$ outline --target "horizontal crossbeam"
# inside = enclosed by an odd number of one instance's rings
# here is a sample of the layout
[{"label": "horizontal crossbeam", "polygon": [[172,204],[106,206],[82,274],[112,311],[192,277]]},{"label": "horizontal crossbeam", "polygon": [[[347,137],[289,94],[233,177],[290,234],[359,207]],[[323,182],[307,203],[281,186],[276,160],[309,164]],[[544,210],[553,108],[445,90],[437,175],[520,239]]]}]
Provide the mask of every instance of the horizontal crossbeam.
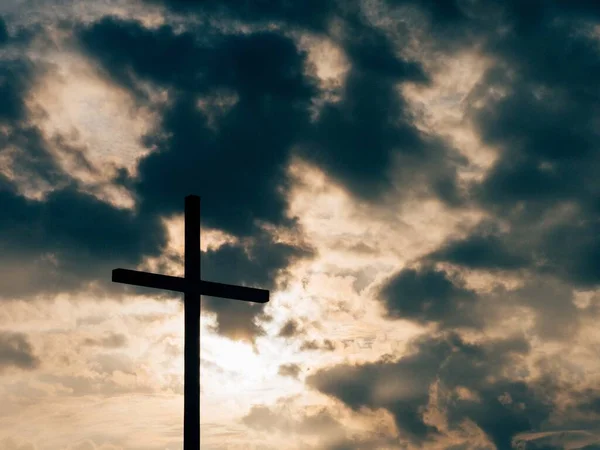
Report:
[{"label": "horizontal crossbeam", "polygon": [[187,293],[192,293],[209,296],[225,298],[256,303],[267,303],[269,300],[269,291],[261,289],[219,283],[206,281],[192,282],[184,278],[132,270],[126,269],[118,268],[112,270],[112,281],[119,283],[180,292]]}]

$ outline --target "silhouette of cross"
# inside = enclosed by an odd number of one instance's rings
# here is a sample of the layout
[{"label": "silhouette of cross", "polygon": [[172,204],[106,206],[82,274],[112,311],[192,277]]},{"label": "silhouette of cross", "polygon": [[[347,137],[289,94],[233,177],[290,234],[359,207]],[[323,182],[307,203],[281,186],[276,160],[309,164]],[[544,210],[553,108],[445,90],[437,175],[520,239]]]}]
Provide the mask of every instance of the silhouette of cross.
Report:
[{"label": "silhouette of cross", "polygon": [[199,372],[200,356],[200,295],[219,297],[258,303],[265,303],[269,301],[269,291],[260,289],[218,283],[200,280],[200,196],[190,195],[185,197],[185,211],[184,278],[118,268],[112,271],[112,281],[132,285],[183,292],[184,296],[184,450],[200,450],[200,390],[199,386],[200,376]]}]

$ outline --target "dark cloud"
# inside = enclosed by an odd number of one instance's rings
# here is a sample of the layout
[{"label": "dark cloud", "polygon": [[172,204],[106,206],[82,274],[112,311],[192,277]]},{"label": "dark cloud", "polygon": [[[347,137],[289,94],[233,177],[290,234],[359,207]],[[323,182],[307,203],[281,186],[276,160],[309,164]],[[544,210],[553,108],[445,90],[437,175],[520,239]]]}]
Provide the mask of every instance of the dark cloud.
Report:
[{"label": "dark cloud", "polygon": [[463,241],[449,243],[436,254],[439,258],[471,267],[515,269],[528,267],[540,272],[554,275],[582,287],[591,287],[597,285],[600,272],[597,255],[600,248],[597,220],[599,210],[597,200],[600,187],[596,175],[600,162],[596,149],[599,136],[595,125],[600,115],[597,96],[598,80],[592,74],[600,69],[600,53],[588,25],[598,21],[598,6],[590,2],[484,2],[494,14],[480,20],[496,20],[495,24],[482,39],[482,51],[494,62],[466,99],[468,119],[485,143],[499,149],[499,156],[482,182],[473,184],[471,190],[474,199],[496,219],[509,226],[510,230],[494,236],[482,236],[479,230]]},{"label": "dark cloud", "polygon": [[[0,278],[2,295],[6,298],[28,297],[42,293],[48,294],[57,293],[84,287],[91,281],[98,281],[102,287],[114,293],[124,292],[122,287],[109,282],[112,268],[137,266],[144,255],[158,256],[166,241],[165,230],[157,218],[137,216],[130,211],[116,209],[92,196],[78,191],[73,184],[68,187],[52,191],[43,201],[29,200],[21,196],[8,187],[0,191],[3,213],[0,223],[0,234],[4,249],[0,264],[4,276]],[[136,292],[135,287],[129,290]]]},{"label": "dark cloud", "polygon": [[[148,3],[167,7],[171,11],[187,15],[194,14],[199,18],[216,17],[220,19],[241,21],[254,24],[279,24],[306,29],[315,32],[326,32],[333,19],[358,8],[359,2],[352,0],[338,1],[334,0],[324,1],[313,0],[302,2],[289,2],[280,0],[261,2],[248,2],[241,0],[143,0]],[[433,0],[387,0],[386,3],[391,6],[412,6],[427,14],[433,25],[447,27],[459,25],[466,25],[465,20],[468,16],[463,2],[459,0],[451,0],[440,2]]]},{"label": "dark cloud", "polygon": [[[176,33],[168,25],[152,31],[138,23],[107,18],[77,32],[84,50],[100,61],[104,69],[117,81],[135,91],[133,76],[172,88],[176,100],[164,112],[160,129],[147,138],[147,145],[162,148],[140,161],[140,180],[135,185],[144,207],[173,212],[173,200],[188,192],[210,192],[215,201],[206,207],[206,224],[234,233],[250,232],[254,218],[287,225],[282,196],[288,183],[283,170],[295,145],[302,156],[318,164],[356,196],[374,200],[397,184],[424,185],[423,189],[454,205],[460,203],[454,169],[465,161],[435,137],[425,135],[414,126],[404,101],[397,92],[397,83],[428,81],[418,63],[400,58],[387,37],[368,24],[354,6],[343,14],[344,32],[340,42],[352,63],[339,103],[325,103],[315,123],[310,122],[310,106],[320,95],[316,82],[306,71],[306,56],[291,40],[276,32],[235,35]],[[198,96],[226,96],[231,103],[216,114],[197,107]],[[397,157],[402,161],[402,173],[393,175],[388,172]],[[215,102],[207,99],[208,110]]]},{"label": "dark cloud", "polygon": [[144,97],[143,90],[138,89],[137,80],[149,81],[159,85],[184,90],[203,91],[207,88],[204,80],[207,64],[211,68],[216,62],[215,53],[207,43],[191,32],[176,33],[170,25],[164,25],[156,29],[147,29],[139,21],[120,19],[109,15],[90,25],[78,25],[75,30],[79,45],[101,62],[103,71],[115,81],[131,90],[139,96]]},{"label": "dark cloud", "polygon": [[336,8],[336,1],[328,1],[310,0],[303,2],[289,2],[284,0],[249,2],[242,0],[228,0],[224,1],[216,0],[143,0],[148,3],[163,5],[175,12],[185,14],[195,13],[202,18],[209,16],[232,20],[240,20],[248,23],[265,24],[275,22],[283,22],[289,25],[294,25],[318,31],[323,31]]},{"label": "dark cloud", "polygon": [[31,42],[34,37],[42,35],[46,30],[40,24],[32,23],[26,27],[20,26],[15,28],[12,33],[9,31],[9,27],[6,18],[0,15],[0,49],[4,48],[10,50],[18,49],[20,50],[26,48]]},{"label": "dark cloud", "polygon": [[568,342],[576,337],[578,333],[582,317],[590,313],[586,308],[580,309],[575,305],[573,288],[552,278],[543,277],[530,280],[520,287],[511,291],[500,289],[489,299],[493,302],[501,301],[509,302],[518,307],[529,307],[535,314],[535,325],[531,331],[544,341],[559,340]]},{"label": "dark cloud", "polygon": [[[5,251],[0,261],[4,276],[0,278],[3,296],[10,298],[55,293],[80,288],[93,281],[113,294],[166,295],[179,298],[179,294],[119,285],[110,282],[110,271],[117,267],[136,267],[144,256],[159,256],[166,242],[165,231],[157,216],[140,216],[126,210],[118,210],[86,194],[80,193],[71,187],[53,192],[43,201],[28,200],[11,191],[0,191],[6,214],[0,224],[0,233],[3,237]],[[287,275],[286,267],[297,259],[307,255],[311,251],[280,243],[272,243],[265,233],[245,244],[227,244],[219,248],[202,253],[203,278],[213,281],[252,286],[273,290],[277,287],[275,280],[280,278],[283,284]],[[263,312],[264,306],[207,297],[203,303],[205,308],[217,313],[219,331],[226,335],[246,338],[262,332],[255,322],[255,317]]]},{"label": "dark cloud", "polygon": [[289,364],[284,364],[279,366],[278,373],[279,375],[287,377],[295,378],[297,379],[300,374],[301,374],[302,370],[301,366],[297,364],[291,363]]},{"label": "dark cloud", "polygon": [[[326,103],[320,111],[319,116],[300,149],[301,156],[317,164],[352,194],[362,200],[376,201],[385,193],[399,186],[397,195],[408,195],[433,194],[449,204],[456,205],[460,203],[455,171],[458,166],[466,162],[453,150],[447,147],[439,140],[420,131],[414,124],[414,120],[404,99],[398,92],[398,86],[403,83],[428,83],[429,79],[418,62],[402,59],[384,33],[366,24],[360,14],[347,16],[344,22],[344,37],[338,43],[345,51],[351,64],[344,84],[339,93],[340,101]],[[410,190],[401,188],[410,186]]]},{"label": "dark cloud", "polygon": [[[425,423],[419,411],[427,404],[429,385],[435,380],[436,370],[441,358],[438,352],[448,353],[449,349],[441,348],[424,348],[422,352],[407,358],[396,364],[382,362],[360,366],[339,365],[327,370],[322,370],[307,378],[307,385],[340,400],[353,409],[358,411],[361,407],[374,408],[386,408],[393,414],[398,428],[416,442],[422,442],[429,435],[436,432],[435,428]],[[374,392],[377,387],[388,385],[392,386],[394,382],[396,389],[391,388],[388,395],[383,394],[378,396]],[[399,387],[402,392],[394,393]],[[396,386],[401,379],[402,386]]]},{"label": "dark cloud", "polygon": [[[152,152],[139,163],[140,178],[134,185],[143,209],[162,214],[172,213],[180,209],[179,199],[194,191],[209,199],[203,205],[203,224],[235,234],[247,234],[253,232],[255,219],[286,225],[293,225],[285,214],[285,191],[287,184],[284,171],[288,160],[289,148],[308,123],[310,101],[315,92],[314,81],[304,76],[305,54],[297,49],[293,41],[276,33],[258,33],[247,35],[217,36],[207,44],[191,33],[177,34],[168,26],[155,30],[145,29],[141,24],[108,18],[79,31],[79,37],[86,50],[100,61],[108,72],[123,84],[131,85],[125,74],[131,73],[159,84],[173,87],[174,104],[164,111],[160,130],[147,138],[148,145],[157,145],[162,151]],[[208,124],[210,112],[199,109],[197,101],[206,94],[235,98],[229,108],[221,113],[214,129]]]},{"label": "dark cloud", "polygon": [[429,255],[434,260],[448,262],[473,269],[488,270],[500,269],[501,270],[513,270],[527,267],[530,263],[526,257],[518,253],[519,250],[511,250],[500,236],[489,234],[472,234],[461,240],[454,240],[446,242],[443,246]]},{"label": "dark cloud", "polygon": [[214,331],[235,340],[241,340],[254,342],[255,337],[261,336],[266,333],[258,321],[267,321],[271,318],[264,313],[264,306],[261,304],[255,304],[225,299],[213,299],[206,297],[202,304],[203,310],[215,313],[217,316],[217,323],[214,328]]},{"label": "dark cloud", "polygon": [[294,337],[303,334],[300,324],[294,319],[289,319],[282,327],[279,332],[278,336],[286,338]]},{"label": "dark cloud", "polygon": [[6,23],[3,17],[0,16],[0,45],[2,45],[8,41],[9,37],[8,31],[7,28]]},{"label": "dark cloud", "polygon": [[[478,51],[492,63],[465,101],[466,118],[485,143],[499,150],[499,157],[482,181],[472,183],[469,191],[472,200],[489,213],[491,225],[473,230],[471,235],[460,240],[452,239],[430,255],[434,260],[448,262],[472,269],[487,270],[531,270],[556,277],[582,288],[592,288],[598,284],[599,265],[598,194],[600,189],[596,175],[600,161],[596,149],[599,135],[596,124],[599,116],[596,73],[600,64],[600,53],[592,29],[598,23],[600,11],[597,2],[521,1],[439,2],[398,0],[387,2],[393,8],[410,6],[424,13],[425,21],[418,21],[418,26],[426,28],[429,39],[423,42],[424,49],[452,56],[455,52]],[[398,25],[398,33],[406,32]]]},{"label": "dark cloud", "polygon": [[[18,177],[27,181],[31,187],[58,186],[70,178],[63,171],[48,149],[39,129],[30,123],[29,111],[26,105],[26,98],[37,77],[50,70],[50,67],[42,64],[35,64],[26,57],[5,57],[0,62],[0,124],[3,128],[0,138],[0,146],[10,162],[10,169]],[[0,183],[0,189],[6,182],[2,179]]]},{"label": "dark cloud", "polygon": [[[59,165],[38,128],[33,124],[34,116],[45,112],[29,110],[25,100],[39,76],[55,69],[40,62],[32,62],[25,54],[16,58],[3,59],[0,65],[0,124],[3,128],[0,138],[0,147],[9,160],[16,182],[0,174],[0,243],[3,251],[0,257],[0,289],[3,298],[22,298],[42,294],[53,294],[83,287],[93,280],[100,280],[100,285],[119,293],[110,283],[110,270],[123,264],[139,264],[143,255],[157,255],[166,242],[165,232],[158,218],[138,215],[112,207],[81,191],[77,183]],[[52,189],[42,200],[27,199],[16,187],[15,183],[23,183],[27,189]],[[64,145],[59,137],[55,144]]]},{"label": "dark cloud", "polygon": [[333,351],[336,348],[334,343],[330,340],[329,339],[325,339],[323,342],[323,344],[322,348],[329,351]]},{"label": "dark cloud", "polygon": [[41,363],[29,341],[25,334],[0,331],[0,371],[4,371],[8,368],[14,367],[25,370],[30,370],[35,368]]},{"label": "dark cloud", "polygon": [[402,318],[416,321],[422,323],[437,322],[444,327],[472,327],[481,325],[481,319],[475,311],[477,297],[474,291],[467,289],[462,281],[456,278],[452,279],[446,272],[429,267],[424,267],[420,269],[406,268],[395,274],[380,288],[379,297],[386,309],[387,316],[391,318]]},{"label": "dark cloud", "polygon": [[597,391],[588,388],[587,392],[584,392],[583,395],[586,398],[577,406],[579,410],[585,413],[590,413],[596,417],[600,417],[600,393]]},{"label": "dark cloud", "polygon": [[300,247],[281,242],[272,242],[272,236],[264,232],[257,232],[252,239],[247,240],[236,243],[227,243],[217,248],[202,252],[202,271],[203,277],[212,281],[258,287],[271,290],[286,287],[290,274],[288,267],[293,263],[304,257],[312,256],[312,247]]},{"label": "dark cloud", "polygon": [[308,340],[304,341],[300,347],[300,351],[320,350],[325,351],[333,351],[336,347],[334,343],[330,339],[326,339],[321,342],[314,340]]},{"label": "dark cloud", "polygon": [[[202,254],[202,278],[211,281],[255,287],[272,290],[285,287],[289,276],[288,267],[298,260],[311,255],[311,249],[305,249],[283,243],[273,243],[269,235],[265,233],[258,232],[254,239],[250,240],[248,245],[227,243],[215,250],[210,249]],[[271,320],[264,312],[265,304],[256,304],[233,300],[203,297],[203,308],[217,314],[217,331],[222,334],[234,339],[243,339],[253,341],[254,337],[265,334],[257,320]]]},{"label": "dark cloud", "polygon": [[[374,409],[384,408],[391,412],[403,437],[423,446],[441,432],[433,423],[427,421],[425,412],[431,400],[431,387],[437,383],[440,394],[435,400],[435,408],[445,412],[451,427],[457,427],[467,419],[478,425],[498,449],[511,449],[511,438],[518,433],[535,428],[551,413],[551,405],[535,383],[529,384],[524,382],[515,370],[519,360],[529,352],[528,342],[520,337],[474,344],[468,343],[452,332],[438,337],[421,338],[414,342],[409,353],[396,362],[385,358],[377,362],[360,365],[341,365],[319,371],[307,378],[308,385],[324,393],[340,400],[352,409],[358,410],[363,407]],[[474,398],[459,397],[456,388],[467,386]]]},{"label": "dark cloud", "polygon": [[561,430],[557,431],[553,431],[533,433],[523,438],[517,439],[516,447],[525,450],[559,450],[567,448],[575,448],[581,450],[596,450],[600,449],[600,439],[597,433],[584,430]]},{"label": "dark cloud", "polygon": [[379,300],[384,304],[387,318],[411,320],[421,324],[436,323],[440,328],[482,330],[487,326],[495,324],[520,311],[528,310],[533,313],[534,322],[530,332],[546,342],[552,340],[568,342],[577,335],[582,318],[592,313],[593,306],[578,308],[575,303],[575,297],[573,287],[548,276],[532,277],[524,281],[522,285],[515,288],[508,288],[501,285],[494,285],[490,291],[477,292],[466,287],[458,274],[451,275],[444,271],[426,265],[419,268],[407,268],[390,277],[379,289]]},{"label": "dark cloud", "polygon": [[570,223],[563,223],[552,228],[541,236],[540,248],[534,249],[539,252],[541,261],[539,268],[540,272],[555,275],[566,281],[583,288],[592,288],[598,285],[600,270],[600,226],[597,220],[597,214],[589,214],[582,213]]}]

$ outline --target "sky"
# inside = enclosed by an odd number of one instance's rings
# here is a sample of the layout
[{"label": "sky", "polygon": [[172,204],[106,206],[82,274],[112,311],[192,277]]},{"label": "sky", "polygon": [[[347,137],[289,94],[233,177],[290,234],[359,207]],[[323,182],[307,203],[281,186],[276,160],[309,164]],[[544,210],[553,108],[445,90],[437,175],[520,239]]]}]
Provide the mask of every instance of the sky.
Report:
[{"label": "sky", "polygon": [[364,450],[600,449],[600,151],[600,2],[593,0],[310,0],[302,1],[186,0],[4,0],[0,4],[0,450],[181,450],[183,423],[183,307],[181,294],[111,283],[111,270],[119,267],[183,276],[183,197],[201,195],[202,276],[204,280],[270,289],[271,302],[261,305],[202,296],[201,337],[201,438],[203,450]]}]

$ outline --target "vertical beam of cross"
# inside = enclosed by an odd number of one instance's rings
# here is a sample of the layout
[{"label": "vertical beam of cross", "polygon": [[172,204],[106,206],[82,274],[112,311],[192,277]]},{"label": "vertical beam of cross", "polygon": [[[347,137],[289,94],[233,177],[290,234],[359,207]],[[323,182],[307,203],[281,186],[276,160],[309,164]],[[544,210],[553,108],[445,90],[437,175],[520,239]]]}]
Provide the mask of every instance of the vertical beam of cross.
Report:
[{"label": "vertical beam of cross", "polygon": [[269,303],[269,291],[255,288],[231,285],[201,280],[200,268],[200,196],[190,195],[185,198],[185,213],[184,224],[185,232],[184,265],[184,278],[118,268],[112,270],[112,281],[125,284],[175,291],[184,293],[184,450],[200,450],[200,304],[201,295],[226,298],[255,303]]},{"label": "vertical beam of cross", "polygon": [[[184,450],[199,450],[200,446],[200,323],[201,296],[196,293],[184,292]],[[185,215],[184,221],[185,233],[184,256],[184,278],[189,281],[199,283],[201,278],[200,251],[200,197],[191,195],[185,197]]]}]

